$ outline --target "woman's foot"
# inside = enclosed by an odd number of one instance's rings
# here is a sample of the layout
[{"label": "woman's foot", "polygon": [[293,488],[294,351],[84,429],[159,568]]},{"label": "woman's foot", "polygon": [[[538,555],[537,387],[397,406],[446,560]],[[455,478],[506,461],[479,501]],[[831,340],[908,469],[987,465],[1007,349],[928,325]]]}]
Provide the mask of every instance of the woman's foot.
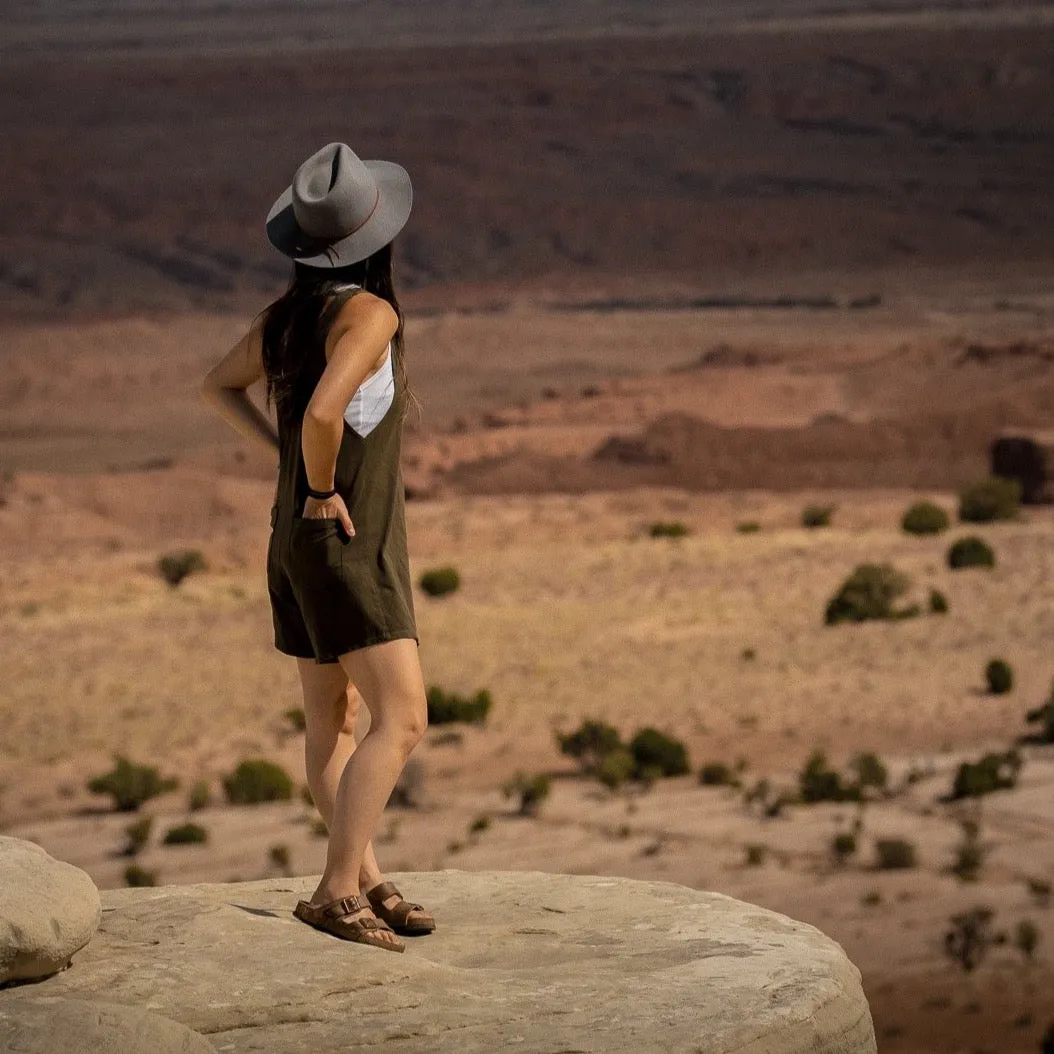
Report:
[{"label": "woman's foot", "polygon": [[426,912],[421,904],[408,902],[394,884],[389,881],[382,881],[367,889],[366,897],[379,918],[393,928],[394,932],[409,935],[417,935],[433,932],[436,926],[434,917],[430,913]]},{"label": "woman's foot", "polygon": [[406,948],[387,923],[377,917],[367,899],[357,892],[338,897],[317,893],[307,902],[301,901],[295,913],[301,920],[342,938],[386,947],[396,951],[402,951]]}]

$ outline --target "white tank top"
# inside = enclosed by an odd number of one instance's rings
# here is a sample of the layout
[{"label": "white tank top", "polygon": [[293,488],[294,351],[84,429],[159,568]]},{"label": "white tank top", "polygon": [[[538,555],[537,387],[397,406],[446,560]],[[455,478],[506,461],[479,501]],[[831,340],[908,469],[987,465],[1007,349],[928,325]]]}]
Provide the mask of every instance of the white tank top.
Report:
[{"label": "white tank top", "polygon": [[352,397],[344,413],[344,419],[352,430],[362,437],[366,437],[377,425],[392,406],[395,391],[392,358],[392,347],[389,341],[384,362],[379,370],[366,379]]}]

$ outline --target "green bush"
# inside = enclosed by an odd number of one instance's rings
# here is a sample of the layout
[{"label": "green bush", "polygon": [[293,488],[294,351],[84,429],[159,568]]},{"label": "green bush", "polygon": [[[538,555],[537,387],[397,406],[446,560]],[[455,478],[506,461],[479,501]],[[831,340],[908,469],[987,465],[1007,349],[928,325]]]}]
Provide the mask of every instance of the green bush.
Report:
[{"label": "green bush", "polygon": [[953,570],[974,567],[995,567],[995,556],[993,551],[984,540],[976,536],[967,536],[957,540],[948,550],[947,559],[948,566]]},{"label": "green bush", "polygon": [[419,587],[431,596],[441,596],[452,592],[458,589],[460,585],[460,578],[456,569],[450,565],[426,570],[419,579]]},{"label": "green bush", "polygon": [[1014,519],[1019,513],[1022,488],[1020,481],[996,476],[990,476],[966,487],[959,493],[959,519],[963,522],[973,522],[980,523]]},{"label": "green bush", "polygon": [[875,844],[877,863],[878,869],[905,869],[917,867],[917,856],[914,844],[904,839],[891,838],[889,839],[878,839]]},{"label": "green bush", "polygon": [[303,707],[294,707],[286,710],[283,715],[295,732],[301,733],[306,731],[306,715]]},{"label": "green bush", "polygon": [[848,832],[840,832],[833,837],[831,844],[831,852],[837,864],[842,865],[857,851],[857,840],[855,834]]},{"label": "green bush", "polygon": [[429,725],[455,722],[484,723],[493,701],[488,690],[480,689],[472,699],[453,693],[445,693],[441,687],[434,685],[428,688],[426,695],[427,705],[427,721]]},{"label": "green bush", "polygon": [[136,864],[129,864],[124,871],[124,878],[126,886],[131,887],[151,887],[156,885],[157,875],[157,871],[149,871]]},{"label": "green bush", "polygon": [[502,787],[503,796],[507,798],[518,794],[520,799],[519,812],[524,815],[535,815],[543,801],[547,798],[550,791],[550,778],[548,774],[542,773],[530,777],[518,772],[511,780]]},{"label": "green bush", "polygon": [[469,828],[469,833],[474,834],[479,833],[487,830],[490,825],[490,817],[485,814],[479,814],[472,822]]},{"label": "green bush", "polygon": [[944,509],[940,506],[928,501],[921,501],[910,506],[905,512],[900,525],[905,532],[918,535],[928,535],[940,533],[948,528],[950,524],[949,516]]},{"label": "green bush", "polygon": [[883,792],[888,786],[888,771],[877,755],[872,752],[864,752],[856,754],[851,763],[851,767],[856,775],[856,784],[861,788],[871,786]]},{"label": "green bush", "polygon": [[681,521],[656,521],[651,524],[649,528],[649,533],[651,537],[681,537],[687,535],[689,531],[686,525]]},{"label": "green bush", "polygon": [[827,766],[826,754],[822,749],[816,749],[811,753],[799,776],[799,792],[801,801],[808,804],[826,801],[852,801],[861,800],[860,787],[856,785],[844,785],[839,773]]},{"label": "green bush", "polygon": [[1028,710],[1026,714],[1026,722],[1031,723],[1038,722],[1041,726],[1039,737],[1041,742],[1054,742],[1054,684],[1052,684],[1048,700],[1038,707]]},{"label": "green bush", "polygon": [[909,584],[909,578],[889,564],[866,563],[857,566],[827,605],[825,613],[825,623],[831,625],[846,621],[857,622],[869,619],[888,619],[907,616],[918,611],[917,606],[898,610],[893,607],[894,600],[905,592]]},{"label": "green bush", "polygon": [[658,776],[670,777],[688,773],[690,769],[686,747],[683,743],[651,727],[646,727],[638,731],[628,745],[641,777],[646,778],[645,771],[650,768],[658,770]]},{"label": "green bush", "polygon": [[702,764],[698,776],[700,784],[715,786],[732,784],[734,780],[731,768],[724,761],[715,761]]},{"label": "green bush", "polygon": [[612,752],[623,747],[619,733],[614,727],[600,720],[584,719],[577,729],[568,734],[555,733],[561,753],[579,760],[585,772],[594,773],[606,757]]},{"label": "green bush", "polygon": [[293,793],[293,781],[279,765],[267,759],[257,758],[241,762],[233,773],[222,780],[229,804],[253,804],[272,801],[292,799]]},{"label": "green bush", "polygon": [[736,524],[735,528],[737,532],[743,534],[756,533],[761,530],[761,524],[757,521],[743,521]]},{"label": "green bush", "polygon": [[175,587],[189,574],[196,571],[206,571],[208,567],[203,554],[198,550],[191,549],[178,551],[162,555],[158,562],[158,568],[162,576],[169,585]]},{"label": "green bush", "polygon": [[809,505],[803,511],[801,519],[801,525],[806,528],[816,528],[829,526],[831,518],[837,506],[833,505]]},{"label": "green bush", "polygon": [[767,848],[764,844],[758,843],[751,843],[746,846],[746,866],[753,867],[760,866],[763,862],[766,854]]},{"label": "green bush", "polygon": [[211,794],[209,785],[207,781],[203,779],[198,779],[193,785],[190,791],[188,802],[188,808],[192,811],[198,811],[205,808],[211,804]]},{"label": "green bush", "polygon": [[962,762],[957,770],[950,796],[951,801],[969,797],[979,797],[1000,789],[1012,788],[1016,783],[1022,760],[1016,748],[1004,753],[993,752],[987,753],[977,762]]},{"label": "green bush", "polygon": [[931,587],[928,602],[929,611],[934,614],[946,614],[950,608],[945,594]]},{"label": "green bush", "polygon": [[125,833],[128,840],[122,855],[136,856],[148,843],[153,823],[153,816],[143,816],[138,820],[126,826]]},{"label": "green bush", "polygon": [[278,844],[270,847],[268,853],[269,859],[272,865],[287,874],[290,872],[291,858],[289,847],[283,844]]},{"label": "green bush", "polygon": [[956,848],[956,857],[950,871],[963,881],[977,881],[986,851],[979,841],[979,825],[975,820],[967,819],[962,822],[963,834],[963,839]]},{"label": "green bush", "polygon": [[595,770],[596,777],[605,786],[612,790],[616,790],[635,774],[635,760],[629,750],[624,747],[618,747],[605,755],[600,761]]},{"label": "green bush", "polygon": [[985,676],[989,693],[994,694],[1006,694],[1012,689],[1014,680],[1011,666],[1001,658],[994,658],[986,665]]},{"label": "green bush", "polygon": [[188,822],[171,828],[166,833],[163,839],[163,844],[169,845],[200,844],[207,842],[207,831],[198,824]]},{"label": "green bush", "polygon": [[132,763],[124,756],[116,755],[114,768],[108,773],[89,779],[87,786],[90,792],[96,794],[107,794],[113,797],[116,809],[120,811],[136,811],[146,800],[178,788],[178,780],[174,778],[162,779],[156,768]]}]

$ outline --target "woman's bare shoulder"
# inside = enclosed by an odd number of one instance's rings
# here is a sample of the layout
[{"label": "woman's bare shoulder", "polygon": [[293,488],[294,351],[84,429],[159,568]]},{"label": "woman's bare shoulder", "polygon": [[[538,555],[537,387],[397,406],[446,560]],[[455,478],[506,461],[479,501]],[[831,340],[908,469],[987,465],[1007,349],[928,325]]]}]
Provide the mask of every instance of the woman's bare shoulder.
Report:
[{"label": "woman's bare shoulder", "polygon": [[394,335],[399,323],[398,315],[392,306],[384,299],[365,289],[359,289],[342,302],[333,317],[327,333],[326,346],[327,359],[335,343],[347,332],[359,330],[373,334],[380,331],[388,331],[388,340]]}]

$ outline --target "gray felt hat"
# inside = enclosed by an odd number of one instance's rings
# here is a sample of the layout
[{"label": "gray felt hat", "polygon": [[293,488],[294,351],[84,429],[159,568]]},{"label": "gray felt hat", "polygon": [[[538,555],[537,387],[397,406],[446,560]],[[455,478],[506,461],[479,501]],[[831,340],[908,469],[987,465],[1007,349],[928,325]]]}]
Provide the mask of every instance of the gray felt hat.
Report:
[{"label": "gray felt hat", "polygon": [[322,268],[339,267],[362,260],[392,240],[405,224],[411,211],[412,189],[407,170],[392,161],[362,160],[345,143],[328,143],[300,165],[290,186],[277,198],[268,215],[266,225],[267,239],[282,253],[307,266]]}]

